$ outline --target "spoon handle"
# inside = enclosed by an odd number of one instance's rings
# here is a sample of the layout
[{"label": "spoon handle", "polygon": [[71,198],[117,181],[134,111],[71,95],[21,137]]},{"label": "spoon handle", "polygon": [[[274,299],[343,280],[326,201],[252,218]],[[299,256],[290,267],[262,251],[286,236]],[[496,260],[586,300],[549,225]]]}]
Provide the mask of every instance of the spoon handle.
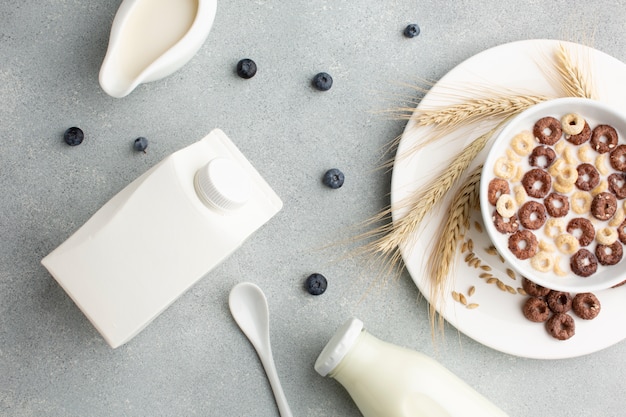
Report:
[{"label": "spoon handle", "polygon": [[257,352],[264,368],[274,394],[275,400],[278,407],[280,416],[283,417],[293,417],[293,416],[284,393],[280,382],[272,355],[271,348],[267,347],[266,352]]}]

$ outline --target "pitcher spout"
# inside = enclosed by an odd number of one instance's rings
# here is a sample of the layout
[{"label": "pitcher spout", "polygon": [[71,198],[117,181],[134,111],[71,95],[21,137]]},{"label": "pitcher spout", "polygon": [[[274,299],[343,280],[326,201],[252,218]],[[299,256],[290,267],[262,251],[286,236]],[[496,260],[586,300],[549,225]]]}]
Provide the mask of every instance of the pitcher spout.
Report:
[{"label": "pitcher spout", "polygon": [[207,38],[216,14],[216,0],[124,0],[120,6],[113,21],[107,51],[100,70],[99,81],[102,88],[106,93],[116,98],[121,98],[131,93],[139,84],[154,81],[167,76],[181,68],[196,54]]}]

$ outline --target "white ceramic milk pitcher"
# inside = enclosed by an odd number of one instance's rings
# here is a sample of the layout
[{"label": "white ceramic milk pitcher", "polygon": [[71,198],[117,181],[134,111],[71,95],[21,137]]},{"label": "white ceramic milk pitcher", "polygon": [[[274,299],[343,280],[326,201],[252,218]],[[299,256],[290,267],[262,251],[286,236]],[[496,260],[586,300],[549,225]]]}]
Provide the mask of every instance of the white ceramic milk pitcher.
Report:
[{"label": "white ceramic milk pitcher", "polygon": [[100,70],[99,81],[102,88],[106,93],[116,98],[124,97],[134,90],[139,84],[158,80],[178,70],[192,58],[204,43],[210,31],[216,14],[217,0],[124,0],[119,7],[112,24],[107,52]]}]

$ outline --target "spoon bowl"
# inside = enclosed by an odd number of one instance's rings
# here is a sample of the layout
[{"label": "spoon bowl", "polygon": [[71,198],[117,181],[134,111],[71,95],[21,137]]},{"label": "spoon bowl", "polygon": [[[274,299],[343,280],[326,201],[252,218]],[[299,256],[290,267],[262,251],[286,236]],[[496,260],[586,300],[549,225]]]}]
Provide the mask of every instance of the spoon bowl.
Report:
[{"label": "spoon bowl", "polygon": [[281,417],[293,417],[281,386],[275,366],[271,349],[269,330],[269,312],[267,300],[261,288],[249,281],[235,285],[232,289],[229,296],[229,307],[233,317],[242,331],[254,347],[262,363],[273,391],[274,395]]}]

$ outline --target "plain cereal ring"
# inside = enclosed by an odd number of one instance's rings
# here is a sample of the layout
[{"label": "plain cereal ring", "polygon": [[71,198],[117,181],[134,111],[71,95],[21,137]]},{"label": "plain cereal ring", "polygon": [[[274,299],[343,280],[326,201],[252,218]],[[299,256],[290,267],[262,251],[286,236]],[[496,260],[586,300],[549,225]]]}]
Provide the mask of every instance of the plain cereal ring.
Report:
[{"label": "plain cereal ring", "polygon": [[511,142],[511,147],[518,155],[522,156],[526,156],[530,154],[532,150],[535,145],[535,139],[531,131],[526,130],[519,133],[514,136]]},{"label": "plain cereal ring", "polygon": [[616,170],[621,171],[626,171],[626,145],[620,143],[610,154],[609,161],[611,166]]},{"label": "plain cereal ring", "polygon": [[570,267],[572,271],[577,275],[583,277],[587,277],[595,273],[597,269],[598,263],[597,259],[593,253],[586,249],[582,248],[577,252],[570,258]]},{"label": "plain cereal ring", "polygon": [[616,227],[620,225],[626,218],[626,213],[624,209],[622,208],[618,208],[612,219],[608,222],[608,225],[612,227]]},{"label": "plain cereal ring", "polygon": [[554,263],[554,267],[553,269],[554,273],[558,276],[564,276],[568,275],[568,272],[562,269],[560,265],[560,259],[561,259],[558,255],[555,259]]},{"label": "plain cereal ring", "polygon": [[595,196],[592,201],[591,206],[591,213],[596,219],[604,221],[610,219],[615,213],[617,209],[617,201],[615,195],[606,191]]},{"label": "plain cereal ring", "polygon": [[518,259],[525,260],[534,256],[538,250],[538,242],[536,237],[530,230],[519,230],[509,236],[508,243],[508,248]]},{"label": "plain cereal ring", "polygon": [[584,144],[584,145],[578,148],[578,159],[582,162],[588,163],[594,160],[594,155],[590,153],[592,150],[589,144]]},{"label": "plain cereal ring", "polygon": [[564,195],[556,193],[550,193],[544,200],[544,204],[547,212],[550,216],[555,217],[564,217],[569,211],[569,204],[568,197]]},{"label": "plain cereal ring", "polygon": [[510,190],[508,182],[500,178],[495,178],[490,181],[488,188],[488,200],[490,204],[495,206],[499,197],[504,194],[509,194]]},{"label": "plain cereal ring", "polygon": [[558,183],[563,184],[561,185],[575,184],[578,178],[578,171],[573,165],[567,165],[562,169],[555,175]]},{"label": "plain cereal ring", "polygon": [[524,174],[524,170],[521,165],[518,165],[516,171],[514,175],[511,179],[512,182],[520,182]]},{"label": "plain cereal ring", "polygon": [[508,234],[516,232],[519,228],[519,222],[517,216],[515,214],[509,218],[505,218],[496,211],[494,211],[492,217],[493,222],[496,229],[499,232],[503,234]]},{"label": "plain cereal ring", "polygon": [[518,185],[514,187],[514,194],[515,200],[518,205],[519,206],[523,204],[528,198],[528,196],[523,186],[522,185]]},{"label": "plain cereal ring", "polygon": [[545,207],[541,204],[535,201],[528,201],[521,206],[518,213],[519,220],[522,226],[528,229],[532,230],[536,230],[543,226],[546,221],[547,217],[546,211]]},{"label": "plain cereal ring", "polygon": [[608,182],[606,179],[602,179],[598,185],[591,191],[591,195],[594,197],[599,194],[608,190],[609,188]]},{"label": "plain cereal ring", "polygon": [[565,141],[560,141],[554,146],[554,150],[558,156],[563,154],[563,152],[568,145],[569,144]]},{"label": "plain cereal ring", "polygon": [[511,179],[515,175],[517,166],[514,161],[512,161],[505,157],[500,157],[495,161],[494,168],[494,174],[498,177],[506,180]]},{"label": "plain cereal ring", "polygon": [[521,181],[527,194],[532,197],[539,198],[545,197],[551,189],[552,180],[550,175],[545,171],[536,167],[525,173]]},{"label": "plain cereal ring", "polygon": [[622,245],[619,241],[615,241],[613,244],[609,245],[599,244],[596,246],[595,253],[599,263],[602,265],[611,266],[617,264],[622,259],[623,253]]},{"label": "plain cereal ring", "polygon": [[578,239],[574,236],[570,234],[565,233],[560,235],[555,239],[555,243],[558,250],[564,254],[571,255],[577,252],[580,248],[580,244]]},{"label": "plain cereal ring", "polygon": [[600,229],[599,229],[596,235],[596,239],[599,244],[604,245],[611,245],[618,240],[618,230],[610,227],[605,227]]},{"label": "plain cereal ring", "polygon": [[544,252],[551,253],[555,252],[556,249],[555,246],[545,240],[540,240],[539,243],[539,250]]},{"label": "plain cereal ring", "polygon": [[555,338],[559,340],[566,340],[574,336],[575,332],[575,323],[572,317],[565,313],[554,313],[546,322],[546,328],[549,334]]},{"label": "plain cereal ring", "polygon": [[554,150],[548,146],[543,145],[539,145],[533,149],[531,153],[528,158],[529,163],[531,166],[546,169],[553,163],[556,158],[556,154]]},{"label": "plain cereal ring", "polygon": [[544,232],[548,237],[553,238],[561,234],[566,230],[566,226],[564,220],[559,218],[549,218],[546,222],[544,228]]},{"label": "plain cereal ring", "polygon": [[524,277],[522,280],[522,287],[527,294],[531,296],[538,297],[543,297],[549,294],[550,289],[537,284],[530,280]]},{"label": "plain cereal ring", "polygon": [[556,181],[553,182],[553,187],[555,191],[560,192],[558,193],[566,194],[570,192],[574,189],[574,183],[561,184],[560,182]]},{"label": "plain cereal ring", "polygon": [[583,117],[578,114],[574,113],[570,113],[565,115],[561,119],[561,124],[563,133],[568,136],[580,134],[583,130],[586,122]]},{"label": "plain cereal ring", "polygon": [[563,153],[564,160],[565,160],[567,164],[574,165],[578,164],[579,162],[575,152],[571,147],[566,147]]},{"label": "plain cereal ring", "polygon": [[546,252],[540,251],[530,259],[530,263],[533,268],[541,272],[547,272],[553,269],[554,265],[554,262],[551,255]]},{"label": "plain cereal ring", "polygon": [[510,194],[502,194],[498,199],[496,203],[496,210],[502,217],[509,218],[513,216],[517,210],[517,206],[515,201]]},{"label": "plain cereal ring", "polygon": [[578,192],[573,193],[570,199],[570,205],[575,214],[584,214],[588,213],[591,209],[593,198],[590,193],[581,191],[576,191]]},{"label": "plain cereal ring", "polygon": [[588,219],[584,218],[573,218],[568,222],[566,230],[570,234],[578,239],[580,246],[587,246],[594,241],[595,237],[595,229],[592,223]]},{"label": "plain cereal ring", "polygon": [[572,307],[573,311],[576,315],[582,319],[586,320],[590,320],[595,318],[599,314],[601,309],[601,305],[597,297],[592,293],[580,293],[575,295],[572,302]]},{"label": "plain cereal ring", "polygon": [[608,187],[611,192],[620,200],[626,198],[626,178],[623,173],[612,173],[608,178]]},{"label": "plain cereal ring", "polygon": [[609,173],[609,169],[606,162],[607,160],[607,154],[601,154],[596,157],[595,161],[595,165],[600,174],[604,176],[608,175]]},{"label": "plain cereal ring", "polygon": [[555,176],[562,170],[565,165],[565,161],[561,158],[557,158],[553,163],[548,169],[548,171],[551,175]]},{"label": "plain cereal ring", "polygon": [[585,191],[589,191],[595,188],[600,182],[600,175],[595,167],[591,164],[587,163],[582,164],[578,165],[577,170],[578,176],[575,184],[578,189]]},{"label": "plain cereal ring", "polygon": [[548,116],[541,119],[536,122],[533,128],[533,133],[534,135],[540,143],[548,145],[553,145],[560,139],[562,134],[561,125],[560,121],[552,117]]},{"label": "plain cereal ring", "polygon": [[610,151],[616,147],[618,142],[618,135],[615,129],[608,125],[598,125],[593,129],[590,141],[591,147],[599,153],[606,153]]},{"label": "plain cereal ring", "polygon": [[566,140],[571,143],[575,145],[581,145],[586,142],[591,138],[592,132],[590,127],[588,123],[586,121],[583,128],[583,129],[579,134],[566,136]]},{"label": "plain cereal ring", "polygon": [[565,313],[569,311],[572,306],[572,298],[569,292],[557,291],[552,290],[546,297],[547,304],[551,311],[555,313]]},{"label": "plain cereal ring", "polygon": [[533,322],[539,323],[547,321],[551,314],[550,310],[546,302],[542,298],[538,297],[529,297],[525,302],[522,308],[523,313],[525,317],[529,320]]}]

